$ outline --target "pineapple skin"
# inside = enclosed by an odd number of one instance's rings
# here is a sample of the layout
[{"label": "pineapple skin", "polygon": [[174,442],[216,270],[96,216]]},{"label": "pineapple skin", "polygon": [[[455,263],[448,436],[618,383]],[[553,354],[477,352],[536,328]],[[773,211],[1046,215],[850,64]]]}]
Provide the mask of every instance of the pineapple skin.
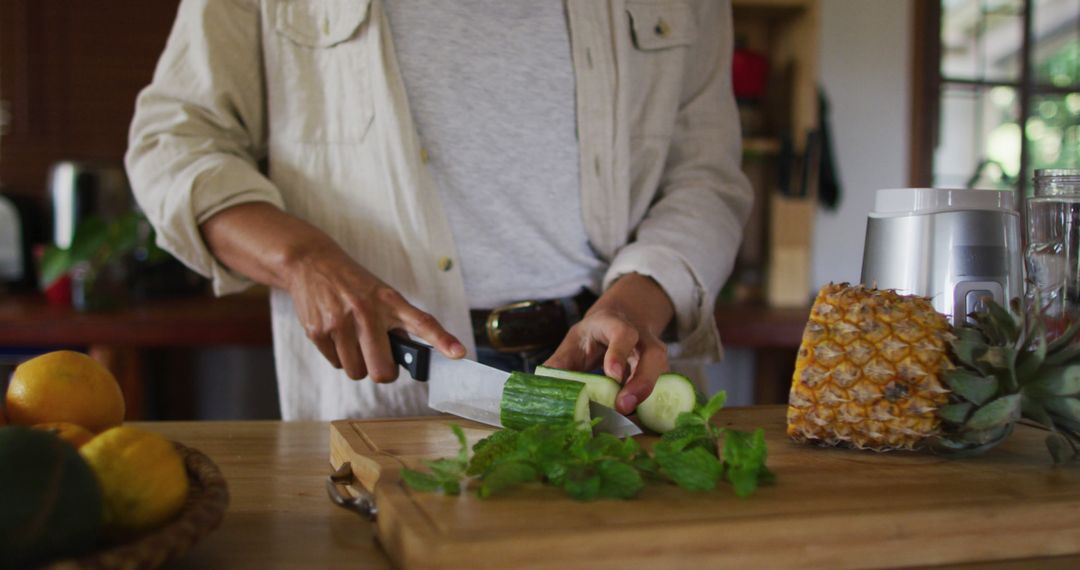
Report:
[{"label": "pineapple skin", "polygon": [[946,318],[934,310],[927,298],[900,295],[890,290],[881,290],[845,284],[824,285],[815,299],[799,350],[792,382],[787,413],[787,434],[797,441],[831,446],[842,445],[872,450],[914,449],[939,433],[940,422],[935,413],[940,406],[947,404],[949,391],[943,386],[941,374],[952,366],[947,353],[951,330]]}]

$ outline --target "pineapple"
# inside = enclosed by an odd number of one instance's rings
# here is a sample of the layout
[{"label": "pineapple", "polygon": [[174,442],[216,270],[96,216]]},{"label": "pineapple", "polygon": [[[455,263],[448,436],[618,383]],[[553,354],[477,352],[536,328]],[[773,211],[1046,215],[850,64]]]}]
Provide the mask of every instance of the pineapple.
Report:
[{"label": "pineapple", "polygon": [[787,434],[799,441],[883,451],[926,447],[968,453],[982,452],[1005,440],[1021,417],[1041,425],[1050,432],[1046,442],[1056,462],[1076,457],[1080,436],[1080,345],[1071,344],[1080,324],[1048,344],[1041,317],[1026,315],[1015,301],[1014,314],[993,303],[989,312],[977,315],[974,324],[951,329],[945,317],[935,311],[926,298],[847,284],[828,284],[818,293],[800,346],[789,399]]}]

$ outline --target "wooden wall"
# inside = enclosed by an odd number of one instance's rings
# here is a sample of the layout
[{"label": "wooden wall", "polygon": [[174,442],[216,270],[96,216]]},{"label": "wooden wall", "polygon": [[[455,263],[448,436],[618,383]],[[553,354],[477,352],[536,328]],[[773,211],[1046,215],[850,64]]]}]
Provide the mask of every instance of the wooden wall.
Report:
[{"label": "wooden wall", "polygon": [[126,145],[127,132],[137,92],[150,81],[154,67],[169,32],[179,0],[0,0],[0,98],[10,119],[0,143],[0,178],[3,193],[28,198],[44,203],[48,166],[56,161],[66,159],[121,161]]}]

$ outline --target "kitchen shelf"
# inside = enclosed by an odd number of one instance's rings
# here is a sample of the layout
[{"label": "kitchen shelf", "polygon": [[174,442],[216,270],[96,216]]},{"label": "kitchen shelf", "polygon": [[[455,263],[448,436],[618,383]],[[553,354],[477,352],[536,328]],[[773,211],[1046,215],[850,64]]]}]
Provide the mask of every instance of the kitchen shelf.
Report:
[{"label": "kitchen shelf", "polygon": [[723,344],[730,347],[761,349],[797,349],[801,341],[804,328],[809,317],[810,308],[780,308],[754,304],[733,304],[721,303],[716,306],[715,314],[717,325]]},{"label": "kitchen shelf", "polygon": [[50,305],[38,294],[0,296],[0,346],[104,345],[139,347],[236,345],[266,345],[271,343],[269,300],[264,294],[245,294],[214,298],[203,296],[135,303],[119,310],[108,312],[82,313],[71,308]]}]

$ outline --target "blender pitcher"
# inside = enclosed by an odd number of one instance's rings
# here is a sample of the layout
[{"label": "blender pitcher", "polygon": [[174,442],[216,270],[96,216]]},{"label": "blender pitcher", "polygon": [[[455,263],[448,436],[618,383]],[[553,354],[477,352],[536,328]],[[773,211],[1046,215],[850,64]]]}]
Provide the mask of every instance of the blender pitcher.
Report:
[{"label": "blender pitcher", "polygon": [[1080,319],[1080,210],[1080,170],[1044,169],[1034,171],[1034,196],[1028,200],[1027,217],[1027,247],[1025,257],[1027,276],[1027,296],[1030,303],[1038,296],[1049,337],[1059,336],[1072,323]]}]

